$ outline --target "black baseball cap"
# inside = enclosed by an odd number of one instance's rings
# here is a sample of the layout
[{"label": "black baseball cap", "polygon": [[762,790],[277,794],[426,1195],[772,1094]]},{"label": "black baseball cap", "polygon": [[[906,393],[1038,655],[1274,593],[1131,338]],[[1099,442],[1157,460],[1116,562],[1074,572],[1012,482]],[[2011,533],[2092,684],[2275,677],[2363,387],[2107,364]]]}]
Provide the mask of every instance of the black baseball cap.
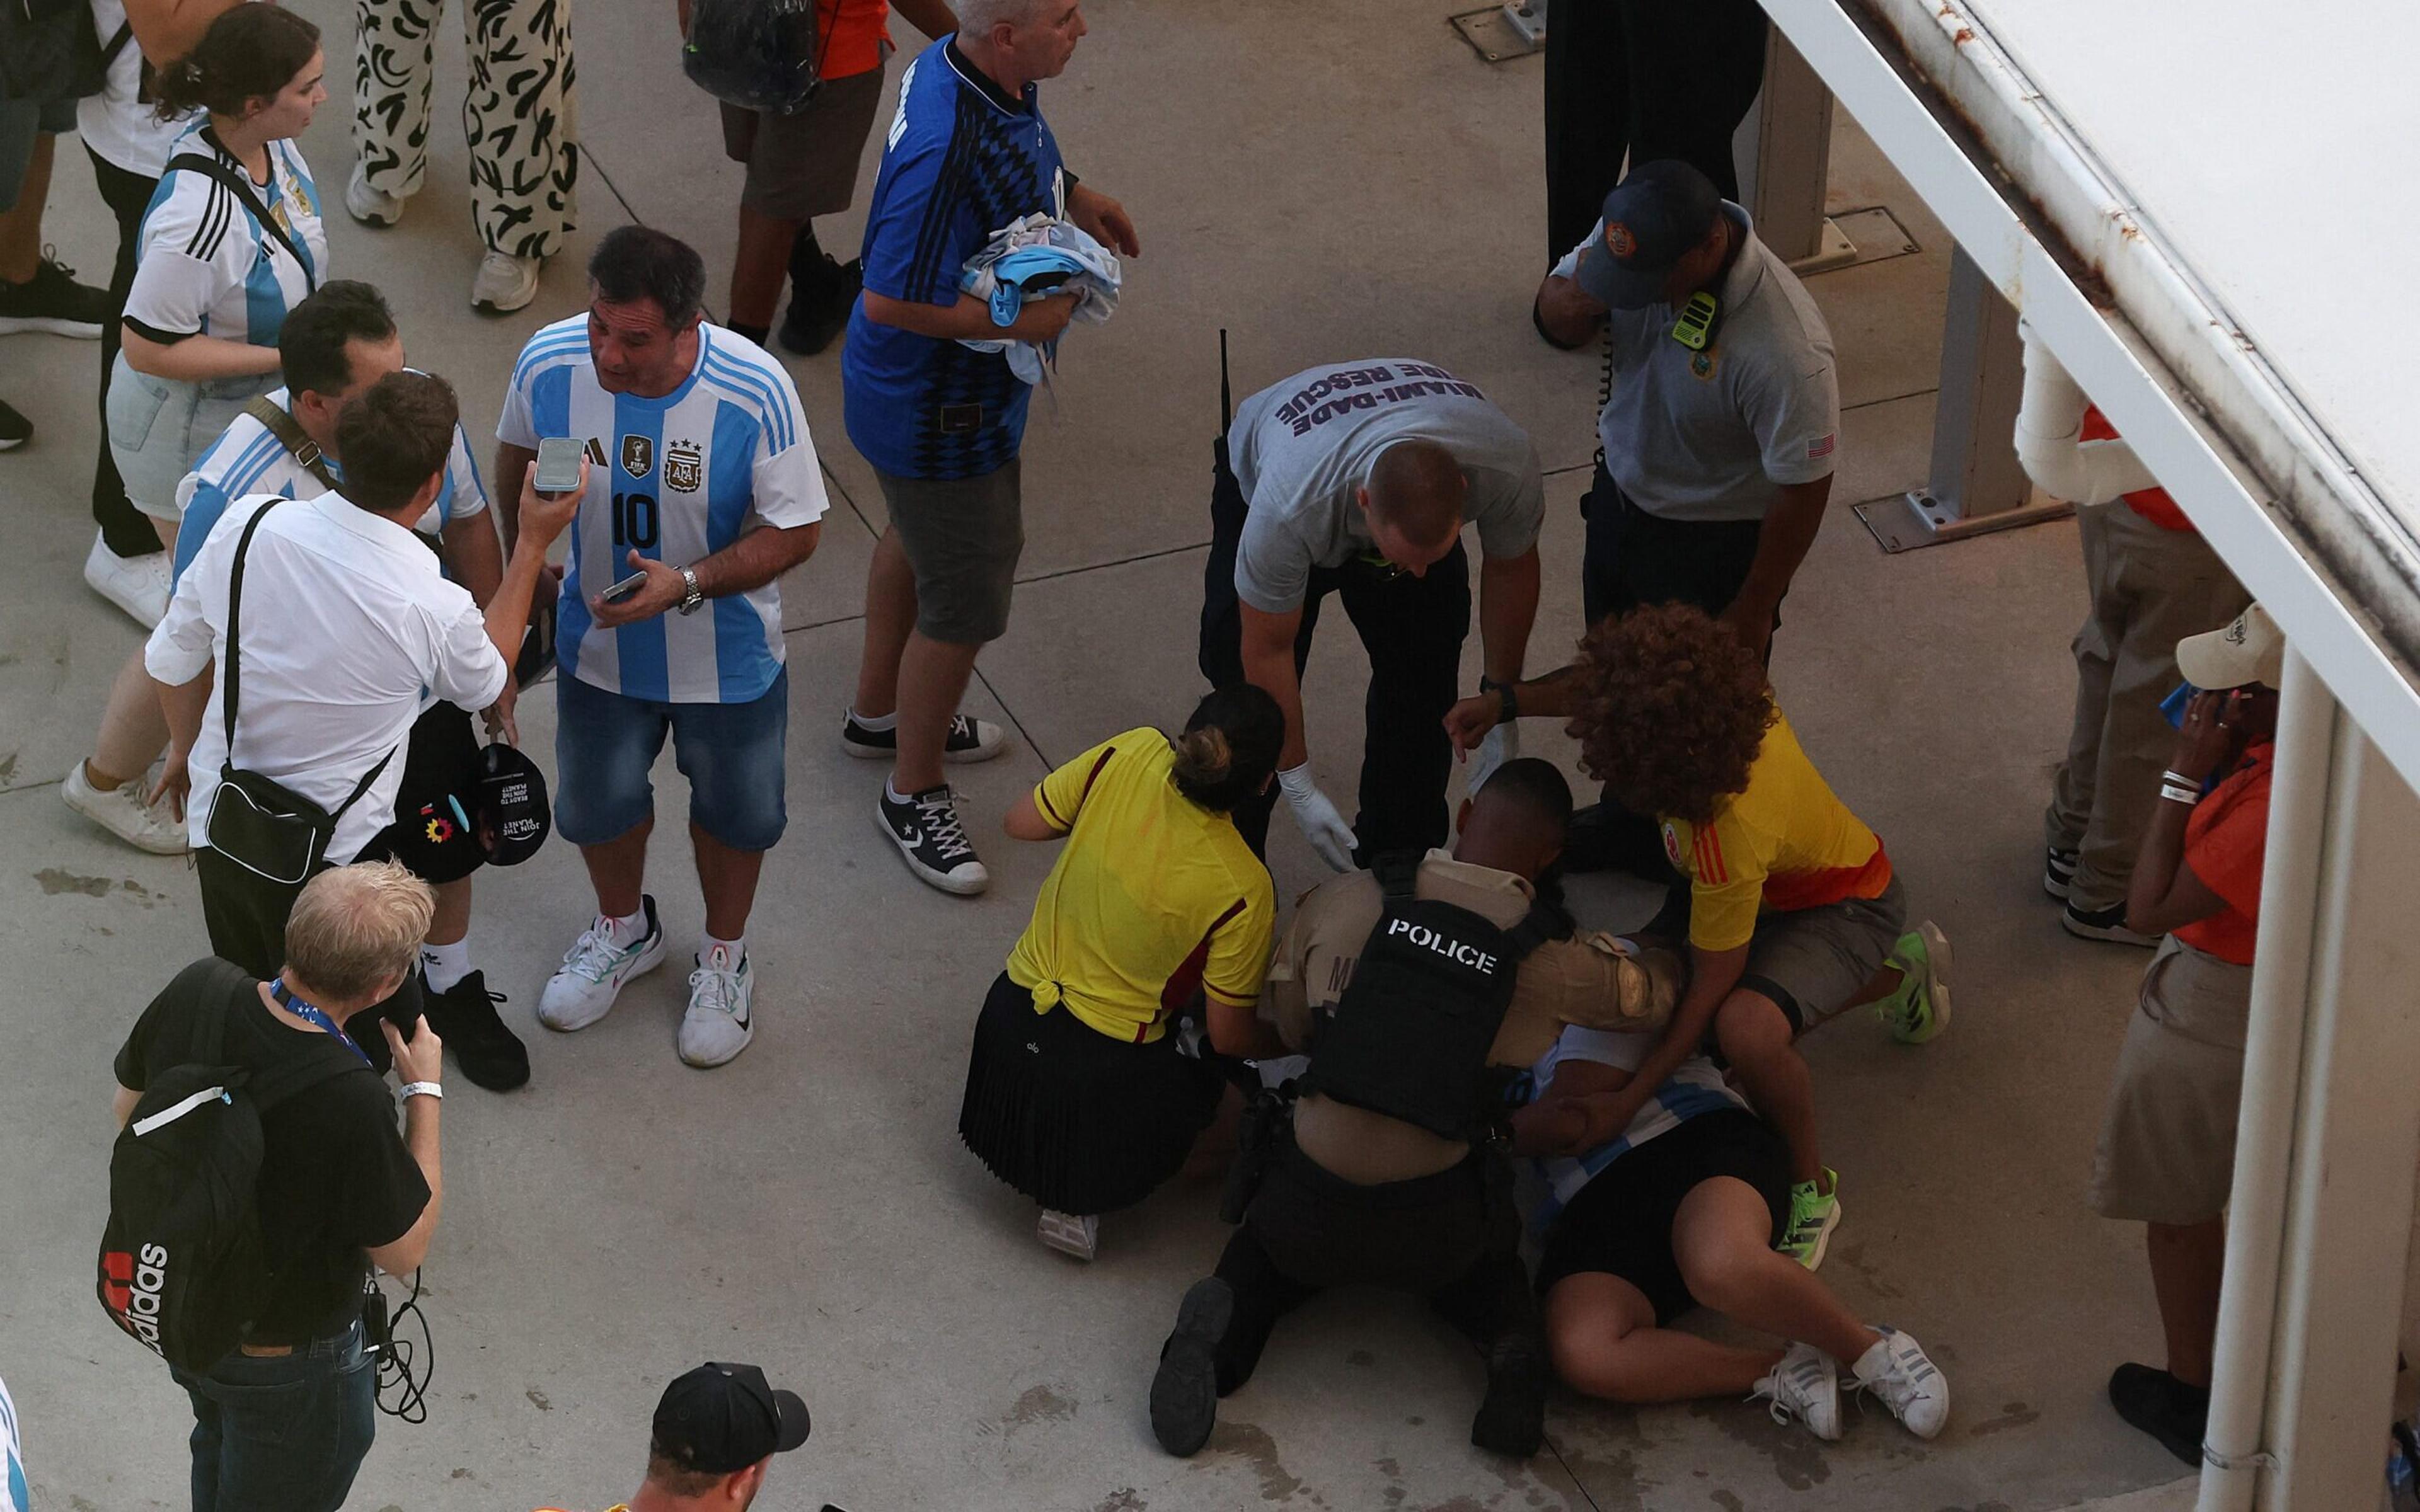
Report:
[{"label": "black baseball cap", "polygon": [[809,1409],[798,1394],[772,1388],[760,1368],[752,1365],[707,1363],[675,1379],[665,1390],[654,1415],[652,1430],[656,1451],[692,1471],[709,1474],[728,1474],[749,1468],[775,1453],[793,1451],[807,1441],[810,1431]]},{"label": "black baseball cap", "polygon": [[499,740],[487,746],[480,755],[480,779],[476,807],[477,839],[489,863],[500,866],[516,865],[536,853],[551,830],[548,790],[541,771],[525,753]]},{"label": "black baseball cap", "polygon": [[1637,165],[1606,198],[1597,232],[1585,245],[1575,274],[1577,285],[1595,301],[1614,309],[1639,310],[1662,301],[1668,276],[1682,258],[1704,240],[1721,209],[1721,197],[1712,182],[1695,167],[1677,160],[1658,160]]}]

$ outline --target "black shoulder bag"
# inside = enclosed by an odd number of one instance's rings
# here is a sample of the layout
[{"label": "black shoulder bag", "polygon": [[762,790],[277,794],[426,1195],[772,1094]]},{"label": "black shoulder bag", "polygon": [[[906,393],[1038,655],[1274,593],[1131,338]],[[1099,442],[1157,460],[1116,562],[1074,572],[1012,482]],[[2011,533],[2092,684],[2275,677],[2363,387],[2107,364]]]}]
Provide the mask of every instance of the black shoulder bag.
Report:
[{"label": "black shoulder bag", "polygon": [[322,867],[327,847],[342,816],[359,800],[396,756],[393,748],[358,781],[342,805],[333,813],[268,776],[236,767],[232,761],[239,700],[240,605],[246,554],[260,523],[276,503],[262,506],[245,524],[236,548],[228,604],[223,690],[223,717],[227,748],[205,828],[206,844],[228,859],[272,883],[298,887]]}]

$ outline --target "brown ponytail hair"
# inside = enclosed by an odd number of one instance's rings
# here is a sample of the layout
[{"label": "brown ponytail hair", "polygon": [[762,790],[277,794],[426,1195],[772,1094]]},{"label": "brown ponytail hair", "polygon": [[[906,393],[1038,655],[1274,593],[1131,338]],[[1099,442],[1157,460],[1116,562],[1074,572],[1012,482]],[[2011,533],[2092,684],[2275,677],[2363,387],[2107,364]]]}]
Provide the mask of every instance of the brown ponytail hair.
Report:
[{"label": "brown ponytail hair", "polygon": [[159,116],[170,120],[196,108],[227,117],[241,117],[250,100],[273,97],[287,86],[319,51],[319,30],[313,23],[278,4],[244,2],[216,17],[192,52],[161,67],[154,88]]},{"label": "brown ponytail hair", "polygon": [[1216,690],[1198,704],[1176,746],[1171,779],[1187,798],[1213,811],[1225,812],[1262,790],[1275,771],[1284,734],[1283,713],[1269,693],[1248,683]]}]

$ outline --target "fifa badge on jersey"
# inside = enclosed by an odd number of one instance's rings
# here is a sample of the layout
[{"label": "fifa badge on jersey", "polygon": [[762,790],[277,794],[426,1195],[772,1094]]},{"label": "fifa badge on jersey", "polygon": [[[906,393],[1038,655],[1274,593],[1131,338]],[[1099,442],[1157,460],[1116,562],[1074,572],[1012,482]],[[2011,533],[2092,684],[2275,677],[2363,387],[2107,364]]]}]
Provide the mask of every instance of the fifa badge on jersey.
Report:
[{"label": "fifa badge on jersey", "polygon": [[644,480],[653,471],[653,444],[651,439],[644,435],[627,434],[621,438],[620,462],[622,468],[632,479]]},{"label": "fifa badge on jersey", "polygon": [[669,442],[665,452],[663,466],[663,480],[665,487],[673,491],[696,492],[703,484],[703,450],[695,443],[685,440]]},{"label": "fifa badge on jersey", "polygon": [[1682,845],[1675,825],[1668,821],[1661,825],[1663,843],[1668,858],[1675,869],[1686,871]]}]

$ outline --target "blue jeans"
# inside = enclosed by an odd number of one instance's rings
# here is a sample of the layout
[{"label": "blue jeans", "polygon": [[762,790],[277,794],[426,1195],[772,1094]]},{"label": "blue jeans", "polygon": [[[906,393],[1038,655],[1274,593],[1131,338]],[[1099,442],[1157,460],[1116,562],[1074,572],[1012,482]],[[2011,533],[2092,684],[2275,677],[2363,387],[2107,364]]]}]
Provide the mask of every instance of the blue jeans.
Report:
[{"label": "blue jeans", "polygon": [[191,1396],[196,1421],[191,1438],[194,1512],[337,1512],[374,1438],[376,1376],[357,1321],[345,1334],[298,1346],[287,1356],[254,1356],[233,1351],[199,1377],[172,1367],[172,1375]]},{"label": "blue jeans", "polygon": [[746,703],[658,702],[598,688],[564,671],[558,673],[557,782],[552,804],[555,829],[566,840],[582,847],[613,841],[654,816],[650,771],[669,733],[675,744],[676,767],[691,783],[690,820],[717,842],[735,851],[768,852],[780,839],[786,825],[784,774],[788,681],[784,667],[763,695]]}]

